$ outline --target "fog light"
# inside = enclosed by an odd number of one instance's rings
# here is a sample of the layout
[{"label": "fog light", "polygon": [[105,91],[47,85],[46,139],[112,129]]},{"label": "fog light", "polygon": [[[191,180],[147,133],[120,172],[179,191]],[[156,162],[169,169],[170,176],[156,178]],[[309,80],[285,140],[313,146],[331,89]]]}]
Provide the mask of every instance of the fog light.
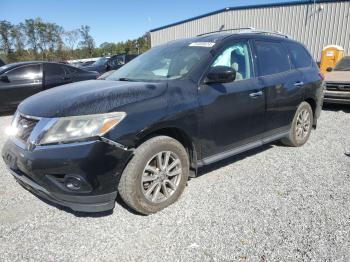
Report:
[{"label": "fog light", "polygon": [[68,177],[65,181],[65,185],[68,189],[73,190],[79,190],[81,188],[82,184],[82,182],[80,178],[76,177]]}]

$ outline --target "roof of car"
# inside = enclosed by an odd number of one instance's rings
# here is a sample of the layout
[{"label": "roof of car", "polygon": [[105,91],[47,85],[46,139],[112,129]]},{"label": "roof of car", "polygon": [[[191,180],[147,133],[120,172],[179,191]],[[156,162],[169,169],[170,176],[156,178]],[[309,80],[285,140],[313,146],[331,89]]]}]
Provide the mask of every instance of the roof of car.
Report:
[{"label": "roof of car", "polygon": [[0,74],[1,74],[8,71],[20,66],[29,65],[44,64],[42,63],[49,64],[59,64],[72,67],[71,65],[63,64],[57,62],[39,61],[27,61],[23,62],[17,62],[9,64],[3,65],[5,66],[0,67]]},{"label": "roof of car", "polygon": [[205,43],[203,42],[212,43],[218,43],[227,38],[233,35],[234,34],[226,33],[217,33],[213,34],[210,34],[206,35],[180,39],[175,40],[165,43],[165,45],[174,44],[181,44],[200,43]]},{"label": "roof of car", "polygon": [[232,33],[212,33],[214,34],[201,35],[193,38],[196,40],[212,42],[216,42],[224,40],[224,39],[233,35]]},{"label": "roof of car", "polygon": [[[218,44],[224,42],[229,39],[233,39],[237,37],[242,37],[250,39],[272,40],[277,41],[283,41],[298,42],[293,39],[289,38],[289,37],[277,32],[252,32],[246,31],[248,32],[236,32],[232,33],[226,32],[216,32],[198,36],[190,38],[180,39],[168,42],[164,45],[171,44],[175,44],[180,43],[184,44],[199,43],[209,43],[207,44],[213,43]],[[219,45],[214,45],[217,46]]]},{"label": "roof of car", "polygon": [[42,63],[42,61],[27,61],[25,62],[17,62],[9,64],[8,65],[8,66],[15,67],[23,65],[31,64],[35,64]]}]

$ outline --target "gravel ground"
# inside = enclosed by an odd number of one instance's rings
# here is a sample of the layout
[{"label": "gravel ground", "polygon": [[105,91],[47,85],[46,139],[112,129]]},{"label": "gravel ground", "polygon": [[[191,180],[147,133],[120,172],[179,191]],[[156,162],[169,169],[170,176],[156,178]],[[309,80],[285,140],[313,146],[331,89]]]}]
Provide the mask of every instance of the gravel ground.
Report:
[{"label": "gravel ground", "polygon": [[[0,260],[7,261],[181,261],[350,261],[350,158],[344,155],[345,148],[350,151],[350,107],[331,107],[323,112],[319,122],[319,128],[313,132],[309,142],[303,148],[289,148],[276,144],[272,144],[229,159],[201,170],[201,176],[190,181],[181,199],[174,205],[157,214],[146,217],[133,214],[120,204],[116,205],[114,212],[88,216],[70,212],[45,203],[20,187],[5,169],[4,163],[0,159]],[[10,121],[10,117],[0,117],[0,134]],[[0,135],[0,148],[6,138]]]}]

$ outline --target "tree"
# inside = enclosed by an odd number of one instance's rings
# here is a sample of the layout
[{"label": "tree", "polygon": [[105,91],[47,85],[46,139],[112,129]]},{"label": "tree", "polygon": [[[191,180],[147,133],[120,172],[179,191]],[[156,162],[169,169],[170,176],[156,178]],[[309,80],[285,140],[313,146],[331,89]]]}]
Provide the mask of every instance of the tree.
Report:
[{"label": "tree", "polygon": [[80,28],[66,32],[64,28],[54,23],[46,22],[39,18],[34,19],[28,19],[19,24],[12,24],[6,20],[0,21],[0,56],[9,62],[32,60],[42,59],[51,61],[67,59],[87,58],[93,56],[98,56],[113,55],[123,53],[141,54],[150,48],[150,38],[148,33],[138,39],[130,40],[123,42],[114,43],[104,42],[96,49],[94,40],[90,33],[90,27],[85,25]]},{"label": "tree", "polygon": [[8,56],[11,52],[12,41],[11,38],[11,31],[12,27],[13,27],[11,23],[5,20],[1,20],[3,21],[0,21],[0,46],[4,53],[4,54]]},{"label": "tree", "polygon": [[77,28],[76,30],[67,31],[64,33],[64,37],[66,42],[67,43],[70,50],[73,51],[75,49],[80,37],[80,32]]},{"label": "tree", "polygon": [[25,37],[23,33],[23,24],[18,24],[20,25],[14,25],[11,29],[10,34],[13,42],[14,48],[17,52],[21,52],[24,50],[25,46]]},{"label": "tree", "polygon": [[33,19],[26,19],[24,23],[24,31],[27,37],[27,43],[32,49],[34,53],[35,58],[37,58],[38,50],[38,44],[39,38],[37,34],[37,21],[36,21]]},{"label": "tree", "polygon": [[86,25],[85,26],[81,26],[80,30],[81,37],[82,39],[79,44],[87,53],[90,57],[92,57],[95,45],[93,37],[90,34],[90,27]]}]

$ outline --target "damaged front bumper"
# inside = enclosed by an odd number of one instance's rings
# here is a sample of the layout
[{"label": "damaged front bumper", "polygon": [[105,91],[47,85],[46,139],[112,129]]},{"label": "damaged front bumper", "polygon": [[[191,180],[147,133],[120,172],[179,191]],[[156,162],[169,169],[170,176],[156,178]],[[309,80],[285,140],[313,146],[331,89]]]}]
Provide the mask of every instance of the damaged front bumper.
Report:
[{"label": "damaged front bumper", "polygon": [[29,149],[20,141],[12,136],[5,144],[2,151],[2,156],[7,166],[14,177],[21,185],[33,193],[43,198],[60,205],[68,207],[75,211],[88,212],[99,212],[109,210],[114,208],[118,185],[121,174],[129,159],[132,155],[132,151],[107,141],[100,140],[68,144],[41,146],[37,146],[33,149]]}]

